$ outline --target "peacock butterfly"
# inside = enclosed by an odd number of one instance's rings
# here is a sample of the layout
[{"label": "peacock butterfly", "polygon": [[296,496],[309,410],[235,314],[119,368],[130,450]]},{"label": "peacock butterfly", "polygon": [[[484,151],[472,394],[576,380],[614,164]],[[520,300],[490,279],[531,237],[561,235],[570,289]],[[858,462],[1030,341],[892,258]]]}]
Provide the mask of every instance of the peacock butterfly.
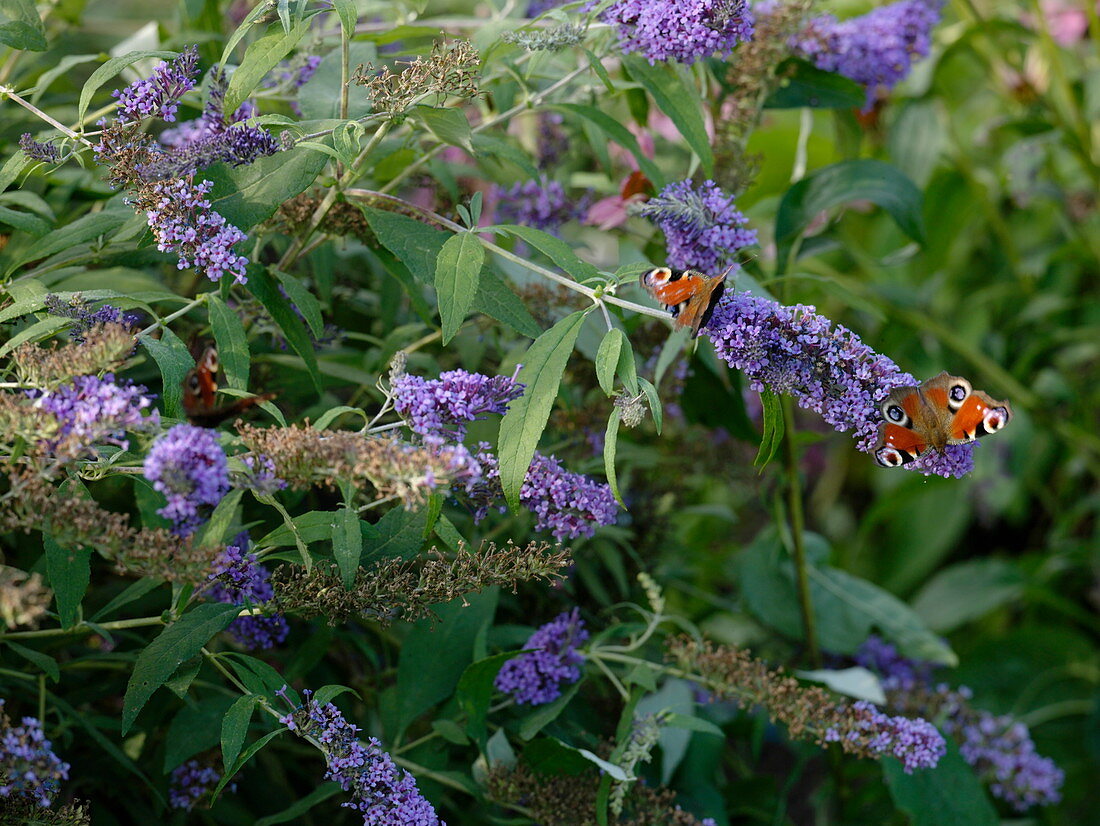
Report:
[{"label": "peacock butterfly", "polygon": [[690,329],[693,337],[697,337],[700,328],[706,324],[724,290],[724,281],[729,271],[713,277],[694,270],[676,270],[666,267],[659,267],[644,273],[639,280],[644,289],[659,302],[665,305],[672,315],[676,326]]},{"label": "peacock butterfly", "polygon": [[982,436],[1001,430],[1013,418],[1009,402],[993,400],[988,394],[974,389],[967,379],[943,372],[915,387],[897,387],[881,402],[880,409],[885,421],[880,426],[880,435],[873,454],[877,463],[884,467],[900,467],[935,451],[943,454],[945,446],[970,443]]},{"label": "peacock butterfly", "polygon": [[206,345],[196,360],[196,366],[186,374],[183,383],[183,407],[188,420],[195,425],[211,428],[225,420],[264,401],[274,398],[274,394],[268,393],[246,398],[241,398],[227,405],[217,406],[216,395],[218,388],[216,375],[220,365],[217,350],[213,345]]}]

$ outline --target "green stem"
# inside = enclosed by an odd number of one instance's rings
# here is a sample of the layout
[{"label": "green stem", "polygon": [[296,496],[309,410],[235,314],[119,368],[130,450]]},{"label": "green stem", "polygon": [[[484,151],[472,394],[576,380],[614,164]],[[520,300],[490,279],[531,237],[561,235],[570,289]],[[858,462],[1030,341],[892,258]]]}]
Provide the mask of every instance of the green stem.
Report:
[{"label": "green stem", "polygon": [[96,623],[95,628],[83,622],[69,629],[63,629],[59,628],[6,633],[0,635],[0,639],[29,639],[44,638],[77,634],[96,633],[101,629],[106,630],[116,630],[163,625],[163,620],[158,616],[100,623]]},{"label": "green stem", "polygon": [[87,147],[93,146],[89,141],[24,99],[9,87],[0,86],[0,97],[5,95],[73,140],[81,142]]},{"label": "green stem", "polygon": [[784,436],[788,494],[788,505],[792,543],[792,553],[796,575],[796,587],[805,642],[813,668],[821,667],[821,655],[817,638],[815,619],[809,584],[809,574],[804,541],[804,516],[797,447],[794,439],[795,429],[792,402],[785,396],[782,401],[784,424]]}]

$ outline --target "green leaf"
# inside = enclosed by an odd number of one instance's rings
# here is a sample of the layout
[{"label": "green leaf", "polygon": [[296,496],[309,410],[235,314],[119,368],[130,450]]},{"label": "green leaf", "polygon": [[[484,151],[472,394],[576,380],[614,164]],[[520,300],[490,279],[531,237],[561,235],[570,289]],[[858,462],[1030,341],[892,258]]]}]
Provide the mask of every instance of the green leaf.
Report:
[{"label": "green leaf", "polygon": [[862,667],[851,667],[844,669],[823,669],[795,672],[797,677],[826,685],[835,692],[861,700],[866,700],[883,707],[887,701],[878,677],[872,672]]},{"label": "green leaf", "polygon": [[1001,821],[973,770],[960,754],[953,740],[947,737],[947,751],[935,768],[918,770],[909,775],[905,773],[903,764],[897,758],[889,757],[882,760],[883,773],[892,798],[898,809],[908,814],[912,826],[999,826]]},{"label": "green leaf", "polygon": [[775,227],[779,273],[784,272],[791,262],[790,257],[796,241],[819,213],[834,206],[860,200],[871,201],[886,210],[904,233],[917,242],[924,242],[924,231],[922,217],[923,199],[920,190],[896,167],[878,160],[858,159],[838,163],[820,169],[791,186],[784,195],[778,209]]},{"label": "green leaf", "polygon": [[665,178],[656,163],[645,154],[634,135],[619,121],[599,108],[578,104],[558,104],[549,108],[574,114],[587,120],[592,123],[614,141],[628,150],[636,160],[640,170],[651,183],[659,190],[665,185]]},{"label": "green leaf", "polygon": [[261,698],[255,695],[250,694],[238,698],[225,713],[222,722],[220,739],[223,758],[223,765],[227,769],[233,765],[239,755],[247,735],[254,709]]},{"label": "green leaf", "polygon": [[714,176],[714,159],[704,122],[700,95],[690,80],[691,76],[686,67],[672,64],[660,64],[651,66],[646,59],[633,56],[623,56],[622,62],[632,78],[641,83],[653,98],[657,105],[673,122],[699,159],[704,172],[709,177]]},{"label": "green leaf", "polygon": [[[42,73],[36,80],[33,93],[29,99],[31,103],[37,103],[56,79],[63,76],[69,77],[74,66],[90,62],[98,62],[101,57],[100,53],[90,54],[83,54],[69,55],[62,58],[48,70]],[[0,192],[4,189],[4,185],[0,184]]]},{"label": "green leaf", "polygon": [[45,28],[33,0],[0,0],[0,42],[17,50],[46,51],[48,44],[45,35]]},{"label": "green leaf", "polygon": [[[10,185],[16,181],[23,170],[30,162],[21,151],[16,151],[12,156],[8,158],[0,169],[0,192],[5,191]],[[537,178],[537,171],[531,176]]]},{"label": "green leaf", "polygon": [[93,72],[82,88],[79,100],[76,117],[77,121],[83,121],[94,94],[108,81],[114,78],[126,68],[137,62],[151,58],[159,58],[165,60],[169,60],[178,56],[177,52],[161,50],[142,50],[111,58]]},{"label": "green leaf", "polygon": [[606,428],[603,453],[605,472],[611,490],[617,502],[625,508],[618,486],[615,465],[617,446],[617,438],[622,409],[615,405],[610,413]]},{"label": "green leaf", "polygon": [[705,719],[678,713],[670,713],[664,719],[665,725],[674,728],[679,728],[703,733],[725,738],[725,734],[720,727]]},{"label": "green leaf", "polygon": [[343,36],[348,39],[352,38],[354,34],[358,18],[358,12],[355,0],[334,0],[333,5],[340,19]]},{"label": "green leaf", "polygon": [[604,336],[598,349],[595,364],[597,378],[601,388],[608,397],[613,395],[615,374],[619,361],[620,354],[625,338],[623,331],[617,328],[612,328]]},{"label": "green leaf", "polygon": [[592,770],[591,762],[580,755],[578,750],[553,737],[542,737],[529,743],[523,750],[524,762],[540,775],[559,776],[576,776]]},{"label": "green leaf", "polygon": [[532,178],[538,178],[539,171],[528,155],[509,141],[482,133],[473,134],[472,141],[476,158],[483,160],[491,160],[499,164],[502,161],[507,161],[515,165]]},{"label": "green leaf", "polygon": [[[279,813],[261,818],[255,821],[254,826],[272,826],[298,819],[316,805],[331,797],[343,793],[340,785],[334,782],[325,782],[308,794],[297,800],[290,806]],[[342,2],[351,2],[354,0],[338,0]]]},{"label": "green leaf", "polygon": [[642,391],[645,395],[653,418],[656,432],[659,436],[661,434],[663,419],[663,407],[661,403],[657,389],[653,384],[643,377],[638,377],[637,381]]},{"label": "green leaf", "polygon": [[1018,600],[1024,594],[1025,580],[1018,567],[1010,561],[999,559],[978,559],[957,564],[940,571],[924,585],[913,599],[913,607],[930,629],[938,633],[947,633],[1008,603]]},{"label": "green leaf", "polygon": [[40,217],[31,213],[0,206],[0,224],[6,224],[15,229],[36,237],[41,237],[52,230],[52,224]]},{"label": "green leaf", "polygon": [[44,534],[43,538],[49,581],[56,600],[58,613],[63,629],[69,629],[77,623],[81,603],[89,585],[91,548],[83,548],[67,550],[58,545],[50,534]]},{"label": "green leaf", "polygon": [[61,251],[67,251],[78,245],[115,231],[131,216],[112,211],[104,211],[86,215],[46,235],[20,252],[9,266],[6,273],[10,274],[26,263],[39,261]]},{"label": "green leaf", "polygon": [[442,323],[443,341],[444,346],[453,338],[473,305],[480,281],[480,274],[484,260],[484,246],[473,232],[461,232],[449,238],[443,246],[437,259],[435,273],[435,282],[438,304]]},{"label": "green leaf", "polygon": [[310,30],[309,20],[314,14],[309,14],[290,31],[276,33],[260,38],[249,45],[239,67],[235,69],[231,75],[225,97],[224,112],[233,112],[251,95],[260,82],[298,43]]},{"label": "green leaf", "polygon": [[395,507],[388,512],[375,524],[361,523],[367,545],[367,549],[362,561],[363,566],[386,558],[397,557],[408,560],[414,557],[420,550],[424,543],[424,532],[427,522],[427,511],[423,509],[415,511],[407,511],[403,508]]},{"label": "green leaf", "polygon": [[141,598],[162,585],[163,581],[151,578],[144,578],[131,584],[96,613],[92,618],[91,622],[97,622],[107,618],[114,612],[127,605]]},{"label": "green leaf", "polygon": [[254,163],[234,168],[219,164],[205,171],[202,176],[214,183],[209,196],[214,209],[230,223],[245,231],[271,217],[282,204],[314,184],[327,161],[325,156],[300,146],[257,159]]},{"label": "green leaf", "polygon": [[261,267],[255,265],[249,267],[247,288],[266,308],[295,352],[301,357],[319,395],[323,392],[314,346],[303,323],[280,292],[271,276]]},{"label": "green leaf", "polygon": [[487,315],[505,324],[515,331],[530,338],[537,338],[542,331],[524,303],[496,272],[487,266],[482,268],[478,285],[478,290],[473,302],[474,311]]},{"label": "green leaf", "polygon": [[456,697],[458,704],[467,717],[465,732],[478,743],[484,753],[488,733],[486,721],[493,693],[496,676],[505,662],[519,655],[519,651],[501,653],[473,663],[466,668],[457,684]]},{"label": "green leaf", "polygon": [[766,388],[759,393],[762,404],[763,433],[757,455],[754,461],[754,466],[761,470],[773,459],[783,441],[785,430],[782,402],[779,396]]},{"label": "green leaf", "polygon": [[545,427],[558,392],[560,381],[585,317],[585,311],[578,311],[564,318],[533,342],[524,357],[524,366],[517,379],[527,386],[523,396],[511,403],[501,422],[498,447],[500,480],[506,498],[512,510],[518,510],[520,490],[534,455],[538,441]]},{"label": "green leaf", "polygon": [[413,117],[423,123],[424,127],[442,143],[462,148],[472,154],[474,150],[470,125],[465,114],[461,109],[453,108],[436,108],[424,106],[416,106],[410,111]]},{"label": "green leaf", "polygon": [[163,765],[163,772],[167,773],[195,755],[217,745],[223,717],[233,702],[231,697],[219,695],[202,696],[200,702],[184,705],[173,718],[166,735]]},{"label": "green leaf", "polygon": [[173,675],[163,685],[182,700],[186,698],[193,682],[197,676],[202,664],[202,657],[197,655],[181,665]]},{"label": "green leaf", "polygon": [[218,502],[210,518],[195,538],[193,543],[195,547],[215,548],[226,545],[225,539],[232,525],[244,493],[243,487],[232,490]]},{"label": "green leaf", "polygon": [[763,104],[764,109],[829,108],[851,109],[863,107],[866,102],[866,93],[863,86],[844,76],[821,70],[806,61],[792,58],[780,64],[776,71],[777,76],[784,78],[782,85],[771,94]]},{"label": "green leaf", "polygon": [[639,382],[636,369],[635,357],[631,343],[628,338],[624,338],[624,345],[621,349],[616,369],[616,373],[629,393],[633,396],[637,396],[639,392]]},{"label": "green leaf", "polygon": [[421,283],[432,284],[439,252],[448,239],[448,233],[432,228],[421,222],[403,215],[363,206],[362,210],[372,230],[378,239]]},{"label": "green leaf", "polygon": [[58,663],[53,657],[9,640],[3,641],[16,653],[36,666],[56,683],[60,678],[60,671]]},{"label": "green leaf", "polygon": [[506,224],[493,227],[493,231],[509,233],[518,237],[545,255],[559,267],[579,282],[585,282],[599,277],[599,270],[594,266],[580,259],[569,245],[561,239],[533,227]]},{"label": "green leaf", "polygon": [[40,341],[46,339],[54,333],[69,326],[69,320],[53,316],[49,316],[34,323],[6,341],[0,348],[0,357],[5,356],[27,341]]},{"label": "green leaf", "polygon": [[195,367],[195,362],[184,342],[168,328],[163,328],[161,339],[155,339],[148,335],[140,336],[139,340],[155,361],[160,371],[162,379],[161,395],[166,416],[173,418],[183,418],[182,399],[182,384],[188,372]]},{"label": "green leaf", "polygon": [[459,599],[434,607],[439,619],[427,618],[418,621],[402,643],[397,672],[396,691],[399,705],[397,731],[399,736],[411,722],[438,702],[450,696],[467,667],[472,662],[475,642],[493,620],[499,591],[494,587],[480,593],[466,596],[467,606]]},{"label": "green leaf", "polygon": [[166,682],[184,662],[197,655],[210,638],[225,629],[240,612],[238,606],[222,603],[200,604],[163,630],[138,656],[125,693],[122,716],[122,735],[127,734],[138,714],[156,690]]},{"label": "green leaf", "polygon": [[336,512],[336,516],[332,531],[333,553],[341,573],[341,578],[345,589],[351,590],[358,570],[363,548],[363,535],[360,529],[360,521],[356,509],[346,506]]},{"label": "green leaf", "polygon": [[246,332],[239,316],[215,293],[207,293],[207,304],[210,322],[217,347],[219,361],[225,373],[228,386],[240,390],[247,390],[250,368],[250,352]]},{"label": "green leaf", "polygon": [[301,313],[309,327],[314,338],[321,338],[324,333],[324,322],[320,304],[316,298],[302,283],[297,277],[279,270],[272,270],[285,290],[290,300]]},{"label": "green leaf", "polygon": [[271,741],[275,737],[283,733],[287,729],[281,728],[265,735],[245,749],[238,758],[232,769],[227,769],[212,792],[211,803],[215,801],[220,793],[233,779],[250,759]]},{"label": "green leaf", "polygon": [[520,737],[525,740],[529,740],[536,736],[540,731],[556,719],[578,692],[583,681],[578,681],[565,689],[559,697],[553,701],[538,707],[521,721],[519,731]]}]

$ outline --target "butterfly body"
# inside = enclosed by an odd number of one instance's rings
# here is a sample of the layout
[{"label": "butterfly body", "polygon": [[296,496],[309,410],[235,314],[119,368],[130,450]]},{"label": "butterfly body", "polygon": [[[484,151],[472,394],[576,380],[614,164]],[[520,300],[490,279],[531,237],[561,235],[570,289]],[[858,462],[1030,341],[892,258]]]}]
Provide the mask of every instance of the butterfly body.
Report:
[{"label": "butterfly body", "polygon": [[896,388],[879,404],[884,420],[880,426],[879,439],[873,454],[877,463],[884,467],[898,467],[916,460],[934,451],[942,453],[948,445],[966,444],[1001,429],[1011,420],[1012,412],[1008,402],[994,400],[988,394],[974,389],[966,379],[943,372],[918,386]]},{"label": "butterfly body", "polygon": [[726,273],[713,277],[694,270],[676,270],[666,267],[659,267],[644,273],[639,281],[647,292],[670,311],[677,327],[691,329],[692,338],[698,336],[699,329],[708,322],[719,299],[723,293]]},{"label": "butterfly body", "polygon": [[264,401],[274,398],[274,394],[265,394],[239,399],[229,404],[219,406],[215,400],[218,388],[216,375],[220,365],[216,348],[212,346],[206,346],[196,360],[196,367],[189,371],[183,380],[183,409],[189,421],[196,426],[211,428],[225,420]]}]

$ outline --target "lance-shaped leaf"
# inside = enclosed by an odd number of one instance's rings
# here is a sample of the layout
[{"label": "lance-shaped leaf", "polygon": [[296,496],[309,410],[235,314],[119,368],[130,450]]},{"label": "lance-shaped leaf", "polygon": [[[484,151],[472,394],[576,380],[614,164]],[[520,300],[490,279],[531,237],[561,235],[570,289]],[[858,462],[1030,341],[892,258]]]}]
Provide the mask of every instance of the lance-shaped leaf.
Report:
[{"label": "lance-shaped leaf", "polygon": [[484,261],[484,249],[478,238],[472,232],[461,232],[449,238],[443,246],[436,261],[435,274],[435,285],[442,326],[444,344],[448,343],[456,333],[473,306],[478,290],[481,269]]}]

